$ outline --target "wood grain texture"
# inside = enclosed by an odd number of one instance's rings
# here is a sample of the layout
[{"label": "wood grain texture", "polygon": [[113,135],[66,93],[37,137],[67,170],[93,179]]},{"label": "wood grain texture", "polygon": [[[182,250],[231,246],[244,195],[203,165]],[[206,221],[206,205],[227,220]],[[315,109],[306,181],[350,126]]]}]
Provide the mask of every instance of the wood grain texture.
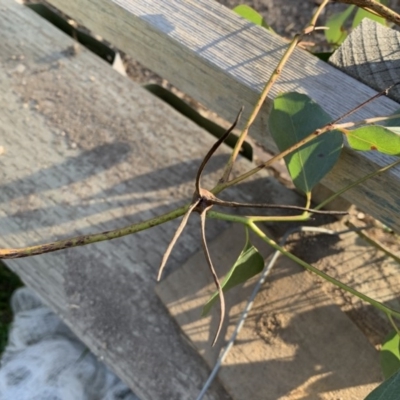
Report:
[{"label": "wood grain texture", "polygon": [[[287,42],[263,29],[252,25],[222,6],[210,0],[88,0],[83,8],[81,0],[51,0],[50,2],[93,31],[167,79],[176,86],[228,120],[233,120],[240,106],[245,105],[245,117],[249,113],[262,88],[284,51]],[[332,117],[337,117],[375,94],[373,90],[302,50],[296,50],[271,95],[284,91],[299,91],[307,94],[320,104]],[[400,169],[398,168],[345,193],[345,198],[400,232],[400,217],[398,199],[400,195]],[[330,189],[337,190],[349,183],[388,164],[392,158],[376,153],[357,153],[346,149],[335,169],[323,182]],[[356,114],[354,120],[373,116],[390,114],[398,108],[398,104],[387,98],[380,98]],[[268,133],[267,122],[269,99],[250,134],[273,151],[277,149]]]},{"label": "wood grain texture", "polygon": [[[325,292],[319,283],[320,279],[309,273],[289,259],[281,257],[259,293],[242,329],[217,376],[235,400],[317,399],[322,400],[340,399],[345,400],[362,399],[381,382],[381,374],[378,362],[378,353],[362,333]],[[174,272],[157,287],[158,294],[180,326],[209,365],[213,367],[224,344],[219,342],[214,349],[206,345],[218,325],[218,306],[206,317],[199,319],[202,308],[215,289],[212,281],[202,268],[203,256],[200,251],[189,259],[183,267]],[[215,254],[215,265],[220,275],[225,274],[243,245],[243,233],[234,225],[210,244],[210,251]],[[230,338],[258,277],[226,292],[226,305],[229,318],[224,325],[222,335],[226,342]],[[353,270],[354,261],[347,259],[344,267]],[[254,245],[262,249],[262,245],[255,240]],[[322,255],[326,247],[321,247]]]},{"label": "wood grain texture", "polygon": [[[399,263],[395,260],[353,232],[348,232],[341,235],[339,241],[337,237],[320,235],[312,233],[292,235],[291,240],[291,250],[299,257],[347,285],[361,292],[395,310],[400,310],[400,300],[399,296],[400,288]],[[347,315],[361,330],[374,346],[380,346],[393,327],[385,314],[372,306],[323,280],[322,287]],[[345,231],[350,227],[340,222],[336,222],[332,224],[327,224],[325,228],[338,232]],[[365,222],[355,221],[355,226],[361,227]],[[367,236],[373,237],[374,230],[368,231]],[[379,241],[385,241],[382,237]]]},{"label": "wood grain texture", "polygon": [[[21,246],[88,232],[115,228],[162,213],[186,202],[193,190],[193,179],[200,160],[214,139],[138,86],[119,75],[95,56],[80,48],[74,57],[70,50],[73,42],[30,11],[11,0],[0,0],[1,35],[0,53],[0,144],[5,152],[0,155],[0,228],[1,246]],[[15,271],[51,305],[89,348],[102,359],[143,399],[194,399],[208,374],[208,368],[185,341],[154,292],[156,271],[163,252],[176,226],[176,222],[112,242],[26,259],[8,261],[8,265]],[[229,191],[230,197],[238,201],[297,202],[298,198],[276,183],[264,171],[259,178]],[[200,248],[198,223],[194,218],[173,253],[169,266],[169,273],[179,266]],[[204,180],[205,187],[211,187],[219,177],[218,171],[229,152],[223,147],[217,153]],[[210,221],[207,234],[211,240],[228,225]],[[225,399],[228,395],[217,382],[209,393],[209,399]],[[252,165],[244,160],[238,160],[237,173],[247,170]]]},{"label": "wood grain texture", "polygon": [[[187,202],[194,190],[194,179],[201,160],[215,139],[149,93],[115,71],[99,58],[82,48],[75,53],[70,51],[73,41],[30,10],[12,0],[0,0],[0,147],[0,247],[19,247],[92,232],[114,229],[164,213]],[[208,374],[208,367],[181,337],[181,333],[154,292],[156,274],[162,255],[179,221],[175,221],[132,236],[80,248],[19,260],[10,260],[7,264],[54,309],[88,347],[103,360],[143,399],[194,399]],[[288,191],[264,172],[260,177],[228,192],[235,199],[245,201],[299,201],[298,196]],[[166,273],[178,267],[192,254],[200,249],[200,229],[195,215],[173,252]],[[230,150],[223,146],[212,159],[202,183],[207,188],[214,185]],[[228,225],[211,220],[206,231],[211,240]],[[209,394],[209,399],[224,399],[228,396],[217,382]],[[238,172],[243,172],[251,167],[251,163],[242,159],[237,164]]]},{"label": "wood grain texture", "polygon": [[[0,143],[5,152],[0,157],[1,182],[0,189],[0,246],[23,246],[78,234],[111,229],[153,216],[183,202],[190,191],[186,181],[181,180],[182,174],[193,174],[204,147],[213,141],[198,128],[197,149],[182,157],[179,137],[196,128],[138,86],[123,78],[97,57],[81,48],[75,57],[68,56],[73,41],[28,9],[11,0],[0,0],[1,33],[0,56]],[[158,261],[175,226],[171,223],[159,229],[117,241],[6,263],[52,307],[90,349],[125,381],[141,399],[194,398],[208,373],[208,368],[184,340],[153,291]],[[188,233],[172,256],[170,267],[180,265],[196,246],[198,239]],[[227,398],[225,391],[217,383],[209,394],[212,399]],[[170,110],[173,123],[167,128],[161,126]],[[171,185],[175,185],[176,198],[171,199]]]},{"label": "wood grain texture", "polygon": [[[375,89],[380,91],[395,83],[400,82],[400,55],[398,50],[400,46],[400,33],[394,29],[390,29],[380,24],[365,18],[362,22],[348,37],[342,45],[331,58],[330,62],[347,74]],[[397,86],[391,90],[390,96],[400,102],[400,88]]]}]

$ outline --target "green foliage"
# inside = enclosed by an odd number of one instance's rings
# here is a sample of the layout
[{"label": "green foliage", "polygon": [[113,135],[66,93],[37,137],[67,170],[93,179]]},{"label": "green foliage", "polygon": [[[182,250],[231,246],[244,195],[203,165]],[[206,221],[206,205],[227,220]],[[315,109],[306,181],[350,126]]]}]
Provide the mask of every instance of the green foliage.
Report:
[{"label": "green foliage", "polygon": [[335,45],[340,45],[344,41],[347,36],[347,32],[344,27],[345,23],[352,13],[355,7],[356,6],[352,5],[348,7],[343,12],[334,14],[327,20],[326,25],[329,29],[325,31],[325,36],[328,42]]},{"label": "green foliage", "polygon": [[[226,275],[221,285],[224,292],[246,281],[261,272],[264,267],[264,262],[263,258],[256,248],[250,243],[247,232],[246,233],[246,242],[244,247],[236,262]],[[202,316],[207,315],[211,309],[213,305],[217,300],[219,296],[218,291],[215,291],[203,308],[202,312]]]},{"label": "green foliage", "polygon": [[388,155],[400,155],[400,136],[396,132],[400,132],[400,128],[398,127],[387,128],[382,126],[364,126],[357,129],[349,131],[344,129],[349,144],[354,150],[365,151],[375,150]]},{"label": "green foliage", "polygon": [[400,337],[395,330],[386,337],[381,349],[380,356],[380,360],[382,371],[386,380],[389,378],[395,373],[400,370]]},{"label": "green foliage", "polygon": [[268,25],[263,17],[255,10],[249,6],[247,5],[239,5],[233,9],[233,11],[242,17],[256,25],[263,27],[270,31],[274,33],[273,29]]},{"label": "green foliage", "polygon": [[380,385],[367,396],[364,400],[398,400],[400,396],[400,370],[382,384]]},{"label": "green foliage", "polygon": [[352,25],[353,30],[355,28],[361,23],[362,19],[367,18],[368,18],[379,23],[383,25],[387,24],[386,23],[385,19],[367,11],[363,9],[359,8],[356,13],[353,20]]},{"label": "green foliage", "polygon": [[[343,12],[334,14],[327,20],[326,25],[329,29],[325,31],[325,35],[327,42],[335,46],[339,46],[347,37],[349,32],[346,28],[346,23],[352,14],[354,13],[355,7],[354,5],[349,5]],[[386,24],[385,19],[367,11],[361,8],[358,8],[355,14],[352,22],[351,27],[353,29],[358,26],[362,19],[368,18],[384,25]]]},{"label": "green foliage", "polygon": [[[273,106],[269,119],[269,129],[273,138],[281,152],[294,145],[317,129],[329,123],[332,119],[319,105],[303,94],[292,92],[279,95],[274,99]],[[331,131],[316,138],[285,157],[285,161],[294,184],[296,188],[308,194],[316,184],[328,173],[338,160],[342,149],[343,141],[341,133],[337,131]]]}]

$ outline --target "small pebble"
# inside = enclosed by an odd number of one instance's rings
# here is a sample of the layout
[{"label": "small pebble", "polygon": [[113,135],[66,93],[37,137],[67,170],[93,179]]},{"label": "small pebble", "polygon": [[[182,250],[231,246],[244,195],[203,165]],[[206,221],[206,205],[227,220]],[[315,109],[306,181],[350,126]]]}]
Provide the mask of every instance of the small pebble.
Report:
[{"label": "small pebble", "polygon": [[19,73],[23,73],[26,69],[26,66],[22,64],[18,64],[16,68],[15,67],[15,72]]},{"label": "small pebble", "polygon": [[75,20],[71,19],[68,19],[67,21],[71,26],[76,27],[78,26]]}]

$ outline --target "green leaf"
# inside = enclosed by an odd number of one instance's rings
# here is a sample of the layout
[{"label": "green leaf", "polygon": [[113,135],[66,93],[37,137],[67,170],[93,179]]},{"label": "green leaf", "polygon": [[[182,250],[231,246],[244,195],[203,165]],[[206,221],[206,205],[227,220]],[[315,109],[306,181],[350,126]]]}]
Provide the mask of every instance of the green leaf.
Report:
[{"label": "green leaf", "polygon": [[400,137],[396,132],[396,127],[385,127],[377,125],[372,126],[364,126],[354,130],[346,131],[346,135],[349,144],[354,150],[365,151],[375,150],[388,155],[400,155]]},{"label": "green leaf", "polygon": [[[279,95],[274,99],[273,106],[269,119],[269,129],[273,138],[281,152],[294,145],[317,129],[329,123],[332,119],[319,105],[303,94],[291,92]],[[322,134],[285,157],[285,161],[294,184],[301,191],[309,193],[312,189],[331,169],[339,158],[343,143],[343,138],[341,133],[335,130]]]},{"label": "green leaf", "polygon": [[255,10],[249,6],[247,5],[238,5],[232,10],[236,13],[242,17],[256,25],[263,27],[272,32],[274,32],[272,28],[268,25],[262,16]]},{"label": "green leaf", "polygon": [[387,380],[380,385],[367,396],[364,400],[398,400],[400,396],[399,397],[400,391],[400,371],[393,375]]},{"label": "green leaf", "polygon": [[[255,247],[250,242],[247,235],[246,243],[242,251],[234,265],[229,271],[221,284],[223,291],[225,292],[234,287],[246,281],[261,272],[264,267],[264,259]],[[217,300],[219,295],[218,291],[215,291],[203,308],[202,312],[202,316],[207,315],[211,309],[213,305]]]},{"label": "green leaf", "polygon": [[400,370],[400,338],[396,331],[393,331],[386,337],[382,346],[380,354],[380,360],[382,371],[384,375],[385,379],[387,379],[395,373]]},{"label": "green leaf", "polygon": [[359,25],[364,18],[368,18],[379,23],[383,25],[386,25],[386,21],[385,19],[367,11],[361,8],[360,7],[357,11],[352,23],[352,27],[353,29]]},{"label": "green leaf", "polygon": [[347,36],[347,33],[344,27],[346,21],[350,16],[356,6],[352,5],[348,7],[347,6],[346,10],[340,13],[333,14],[327,21],[326,25],[329,29],[325,31],[325,36],[328,42],[332,44],[339,45],[344,41]]}]

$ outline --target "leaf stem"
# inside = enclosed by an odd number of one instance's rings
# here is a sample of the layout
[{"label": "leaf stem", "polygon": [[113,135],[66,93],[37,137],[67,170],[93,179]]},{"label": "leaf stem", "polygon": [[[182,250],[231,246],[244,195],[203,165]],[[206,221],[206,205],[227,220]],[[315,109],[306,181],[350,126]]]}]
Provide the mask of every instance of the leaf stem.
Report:
[{"label": "leaf stem", "polygon": [[301,214],[303,215],[289,216],[241,216],[223,213],[215,211],[208,211],[207,216],[210,218],[223,220],[232,222],[241,223],[247,225],[249,221],[254,222],[303,222],[309,220],[309,216],[307,216],[308,212]]},{"label": "leaf stem", "polygon": [[400,335],[400,331],[396,324],[395,323],[391,314],[388,313],[386,314],[391,324],[396,332],[399,337]]}]

